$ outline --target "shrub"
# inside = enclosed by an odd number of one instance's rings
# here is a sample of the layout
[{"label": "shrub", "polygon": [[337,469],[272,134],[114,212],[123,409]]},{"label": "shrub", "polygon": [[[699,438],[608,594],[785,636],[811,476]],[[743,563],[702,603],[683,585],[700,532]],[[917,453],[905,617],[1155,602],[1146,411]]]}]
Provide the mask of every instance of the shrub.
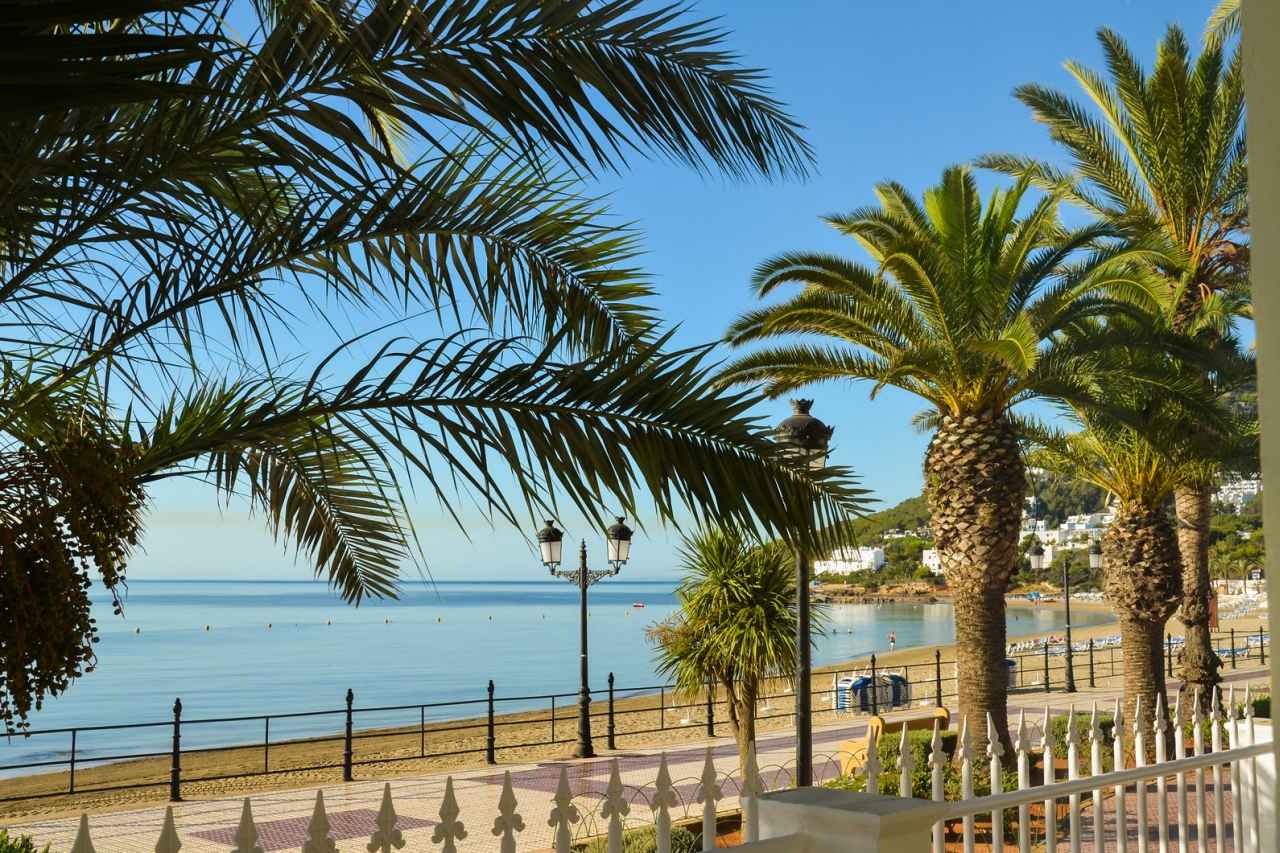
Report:
[{"label": "shrub", "polygon": [[1257,697],[1253,701],[1253,709],[1255,717],[1270,719],[1271,697],[1269,695]]},{"label": "shrub", "polygon": [[[656,840],[656,827],[649,826],[625,832],[623,838],[623,853],[655,853],[657,849]],[[672,827],[670,853],[699,853],[701,846],[699,838],[688,830],[680,827]],[[584,853],[607,853],[608,847],[607,837],[601,837],[593,840],[586,845]],[[1,847],[0,853],[5,853]]]},{"label": "shrub", "polygon": [[0,853],[49,853],[50,848],[47,844],[42,850],[38,850],[31,838],[26,835],[10,836],[6,830],[0,828]]},{"label": "shrub", "polygon": [[[1091,713],[1076,712],[1075,717],[1075,739],[1077,750],[1079,771],[1081,776],[1091,775],[1091,756],[1089,738],[1089,733]],[[1101,755],[1103,772],[1111,772],[1114,768],[1114,757],[1112,743],[1114,735],[1114,713],[1100,713],[1098,719],[1103,746]],[[1067,740],[1067,716],[1063,715],[1053,718],[1050,727],[1055,756],[1062,758],[1066,756]]]}]

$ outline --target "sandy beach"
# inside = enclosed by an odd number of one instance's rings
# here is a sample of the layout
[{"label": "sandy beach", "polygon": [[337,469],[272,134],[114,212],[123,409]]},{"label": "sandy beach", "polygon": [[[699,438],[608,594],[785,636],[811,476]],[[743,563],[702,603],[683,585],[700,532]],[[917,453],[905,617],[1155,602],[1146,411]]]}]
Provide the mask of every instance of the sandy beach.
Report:
[{"label": "sandy beach", "polygon": [[[182,753],[182,791],[185,798],[199,799],[336,782],[342,780],[343,738],[339,730],[328,737],[273,743],[265,754],[262,744]],[[64,794],[71,780],[65,771],[0,780],[1,795],[37,797],[0,804],[0,820],[126,809],[167,800],[171,760],[168,756],[76,768],[74,797]],[[355,779],[386,778],[484,766],[487,722],[479,717],[409,727],[357,731],[352,741]],[[617,695],[615,703],[615,733],[618,750],[701,740],[706,737],[705,697],[680,706],[671,695]],[[495,716],[495,745],[498,765],[564,758],[571,753],[575,732],[576,707],[559,706],[553,722],[548,709]],[[902,649],[876,658],[880,669],[907,673],[913,686],[913,704],[934,702],[936,653],[941,651],[944,698],[954,692],[953,645]],[[761,704],[758,728],[764,732],[792,727],[791,694],[783,679],[769,686],[770,697]],[[814,691],[828,690],[834,675],[867,670],[871,661],[861,658],[815,669]],[[1099,687],[1116,683],[1121,668],[1115,651],[1097,654],[1095,675]],[[606,755],[608,702],[598,701],[592,705],[593,731],[597,751]],[[1022,682],[1027,689],[1043,689],[1042,655],[1031,655],[1023,660]],[[1264,611],[1222,621],[1221,629],[1255,634],[1266,620]],[[1076,643],[1117,634],[1118,626],[1114,621],[1073,632]],[[831,701],[819,694],[814,699],[815,723],[821,725],[836,720]],[[1087,687],[1087,662],[1079,652],[1075,659],[1076,680],[1081,688]],[[728,735],[729,727],[723,703],[715,709],[717,735]],[[1051,657],[1052,681],[1060,684],[1063,662]],[[1108,608],[1104,602],[1072,602],[1074,608]],[[1011,600],[1010,607],[1056,607],[1061,602],[1033,605]],[[126,785],[136,787],[94,793],[90,789]],[[239,777],[243,773],[261,773],[265,766],[271,774]],[[1180,626],[1174,619],[1169,628],[1178,634]],[[1030,634],[1017,639],[1031,639],[1042,635]]]}]

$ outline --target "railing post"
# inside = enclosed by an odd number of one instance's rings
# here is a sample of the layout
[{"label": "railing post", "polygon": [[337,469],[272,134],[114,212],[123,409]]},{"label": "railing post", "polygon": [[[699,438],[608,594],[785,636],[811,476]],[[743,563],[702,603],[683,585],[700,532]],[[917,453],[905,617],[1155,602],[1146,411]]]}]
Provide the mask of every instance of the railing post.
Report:
[{"label": "railing post", "polygon": [[496,745],[494,699],[495,687],[493,680],[489,680],[487,688],[487,724],[486,747],[486,763],[491,765],[496,764]]},{"label": "railing post", "polygon": [[270,716],[264,716],[264,765],[263,774],[269,773],[269,755],[270,733]]},{"label": "railing post", "polygon": [[659,726],[660,730],[665,730],[665,686],[660,687],[659,714],[660,719],[659,721],[660,725]]},{"label": "railing post", "polygon": [[77,730],[73,728],[71,732],[70,762],[69,765],[69,787],[68,794],[75,794],[75,768],[76,758]]},{"label": "railing post", "polygon": [[706,727],[706,733],[708,737],[715,737],[714,698],[714,687],[712,682],[708,682],[706,705],[707,718]]},{"label": "railing post", "polygon": [[1231,666],[1233,670],[1237,668],[1236,640],[1234,627],[1231,627],[1230,632],[1231,654]]},{"label": "railing post", "polygon": [[1260,662],[1262,666],[1266,666],[1265,638],[1265,634],[1263,629],[1260,625],[1259,633]]},{"label": "railing post", "polygon": [[348,782],[352,781],[352,759],[353,755],[352,744],[353,714],[353,702],[354,696],[353,691],[349,687],[345,697],[346,708],[345,713],[343,766],[343,781]]},{"label": "railing post", "polygon": [[607,747],[611,750],[616,750],[616,745],[615,734],[614,693],[615,677],[611,671],[608,675],[608,711],[607,734]]},{"label": "railing post", "polygon": [[1094,640],[1089,637],[1088,644],[1088,671],[1089,687],[1092,688],[1096,687],[1095,680]]},{"label": "railing post", "polygon": [[556,740],[556,697],[553,693],[551,697],[551,718],[550,722],[551,730],[551,742],[554,744]]},{"label": "railing post", "polygon": [[420,757],[425,757],[425,706],[420,706]]},{"label": "railing post", "polygon": [[1173,670],[1173,657],[1172,634],[1168,631],[1166,641],[1166,672],[1168,677],[1172,678],[1174,673]]},{"label": "railing post", "polygon": [[181,750],[180,746],[181,738],[181,717],[182,705],[180,698],[176,698],[173,707],[173,725],[170,782],[170,802],[181,802]]},{"label": "railing post", "polygon": [[935,649],[935,677],[936,707],[943,708],[942,682],[941,667],[941,649]]},{"label": "railing post", "polygon": [[1046,639],[1044,646],[1044,687],[1046,691],[1050,690],[1050,674],[1049,651],[1049,643]]},{"label": "railing post", "polygon": [[870,657],[872,711],[873,715],[878,715],[878,696],[877,671],[877,659],[874,653]]}]

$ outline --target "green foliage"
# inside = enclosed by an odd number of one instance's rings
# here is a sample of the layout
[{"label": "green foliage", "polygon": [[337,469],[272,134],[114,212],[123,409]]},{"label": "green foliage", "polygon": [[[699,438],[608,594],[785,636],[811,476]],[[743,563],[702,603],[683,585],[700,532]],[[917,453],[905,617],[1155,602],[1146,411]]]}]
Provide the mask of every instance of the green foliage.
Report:
[{"label": "green foliage", "polygon": [[1270,711],[1271,705],[1271,699],[1270,695],[1264,695],[1253,699],[1253,708],[1254,716],[1259,718],[1270,719],[1271,715]]},{"label": "green foliage", "polygon": [[[623,834],[623,853],[657,853],[656,827],[649,826],[627,831]],[[698,853],[701,849],[700,837],[682,827],[672,827],[670,853]],[[586,845],[583,853],[608,853],[608,837],[601,837],[593,840]]]},{"label": "green foliage", "polygon": [[849,528],[851,534],[855,541],[865,543],[880,539],[887,531],[896,530],[910,532],[921,530],[927,531],[930,523],[930,515],[926,499],[922,494],[902,501],[894,506],[868,514],[851,522]]},{"label": "green foliage", "polygon": [[[1091,757],[1089,737],[1091,713],[1077,712],[1074,716],[1075,742],[1080,763],[1079,768],[1082,775],[1091,775]],[[1110,772],[1114,767],[1114,759],[1112,742],[1114,734],[1114,713],[1098,713],[1098,725],[1102,740],[1102,757],[1103,772]],[[1064,755],[1068,741],[1067,736],[1068,717],[1064,714],[1053,717],[1050,727],[1052,741],[1057,755]]]},{"label": "green foliage", "polygon": [[1265,565],[1265,537],[1260,513],[1261,495],[1256,499],[1247,504],[1242,512],[1217,512],[1211,519],[1209,536],[1210,548],[1209,561],[1211,577],[1239,579],[1251,569]]},{"label": "green foliage", "polygon": [[31,838],[27,835],[11,836],[6,829],[0,829],[0,853],[49,853],[50,846],[46,845],[42,848],[37,848]]},{"label": "green foliage", "polygon": [[[405,497],[419,487],[457,520],[461,505],[521,526],[568,505],[603,527],[600,506],[649,507],[669,519],[676,506],[757,532],[805,538],[860,511],[844,470],[798,473],[782,456],[753,411],[758,398],[713,388],[702,349],[669,354],[647,301],[653,289],[636,263],[639,236],[583,191],[582,175],[623,167],[630,153],[653,153],[734,175],[803,175],[812,159],[798,126],[766,91],[763,78],[724,49],[725,32],[676,5],[641,10],[630,0],[547,2],[339,2],[185,0],[175,3],[37,5],[0,23],[0,42],[24,44],[23,74],[1,103],[7,181],[0,199],[0,310],[6,330],[0,403],[0,468],[13,468],[68,434],[69,412],[102,411],[104,448],[139,455],[109,469],[140,489],[170,476],[196,478],[225,500],[247,498],[272,532],[349,600],[396,594],[398,572],[426,564]],[[3,637],[8,692],[27,677],[35,704],[82,671],[88,631],[70,559],[21,569],[58,579],[35,595],[13,595],[25,579],[5,576],[3,621],[39,621],[75,640],[57,649],[14,634]],[[100,537],[105,501],[85,501],[44,525],[40,540],[57,550],[56,527],[73,535],[110,587],[139,531],[125,518]],[[293,353],[290,333],[311,323],[334,332],[330,351]],[[68,469],[49,489],[116,488],[112,477],[88,478]],[[25,499],[21,477],[0,481],[0,511]],[[14,648],[30,649],[55,677],[34,674]],[[0,565],[34,552],[25,542],[6,542]]]}]

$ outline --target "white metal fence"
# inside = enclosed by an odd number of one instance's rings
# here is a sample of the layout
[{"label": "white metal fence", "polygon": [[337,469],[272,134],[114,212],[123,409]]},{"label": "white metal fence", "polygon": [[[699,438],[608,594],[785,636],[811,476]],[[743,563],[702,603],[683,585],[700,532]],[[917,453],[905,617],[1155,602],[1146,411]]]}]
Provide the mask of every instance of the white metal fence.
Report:
[{"label": "white metal fence", "polygon": [[[1012,756],[1007,760],[994,737],[978,755],[963,721],[953,757],[943,750],[943,734],[934,723],[928,759],[932,800],[917,799],[910,809],[915,827],[932,827],[932,849],[973,853],[979,843],[992,844],[996,839],[1025,853],[1039,845],[1048,850],[1114,849],[1123,853],[1209,853],[1262,853],[1257,758],[1269,752],[1247,697],[1240,715],[1232,694],[1222,716],[1215,693],[1211,718],[1202,720],[1197,702],[1189,715],[1176,705],[1167,724],[1159,707],[1153,731],[1125,724],[1117,701],[1108,742],[1095,706],[1082,732],[1075,712],[1066,716],[1067,738],[1055,744],[1050,708],[1036,726],[1019,716]],[[624,833],[639,821],[656,827],[656,851],[670,853],[673,822],[701,816],[702,850],[714,850],[719,809],[742,805],[742,840],[762,850],[795,851],[832,848],[802,836],[760,840],[759,799],[766,789],[752,752],[740,784],[717,771],[709,748],[697,786],[674,785],[664,755],[651,786],[624,786],[618,760],[610,761],[608,785],[602,796],[573,797],[564,767],[546,819],[556,853],[567,853],[586,836],[604,835],[609,853],[623,853]],[[545,848],[545,834],[531,837],[508,771],[504,779],[491,826],[468,826],[449,777],[429,843],[417,842],[413,848],[455,853],[471,832],[486,835],[484,848],[513,853],[518,849]],[[370,853],[386,853],[406,847],[389,785],[385,785],[373,835],[361,845]],[[337,853],[322,792],[318,791],[301,853]],[[262,853],[250,799],[245,798],[231,853]],[[896,772],[898,797],[911,797],[915,768],[904,723]],[[873,742],[859,776],[869,792],[892,786]],[[155,847],[156,853],[176,853],[183,844],[170,807]],[[71,853],[94,853],[91,822],[83,814]],[[946,801],[948,766],[959,773],[960,800]],[[990,795],[974,798],[975,778],[989,773]],[[1017,772],[1017,790],[1002,791],[1005,770]],[[771,783],[789,784],[786,772],[773,772]],[[1166,738],[1170,724],[1181,735],[1189,721],[1190,735]],[[1117,770],[1103,772],[1107,752]],[[1166,755],[1166,742],[1172,740],[1174,755]],[[1150,745],[1155,764],[1145,761]],[[849,793],[855,803],[865,794]],[[989,818],[985,831],[976,824]]]}]

